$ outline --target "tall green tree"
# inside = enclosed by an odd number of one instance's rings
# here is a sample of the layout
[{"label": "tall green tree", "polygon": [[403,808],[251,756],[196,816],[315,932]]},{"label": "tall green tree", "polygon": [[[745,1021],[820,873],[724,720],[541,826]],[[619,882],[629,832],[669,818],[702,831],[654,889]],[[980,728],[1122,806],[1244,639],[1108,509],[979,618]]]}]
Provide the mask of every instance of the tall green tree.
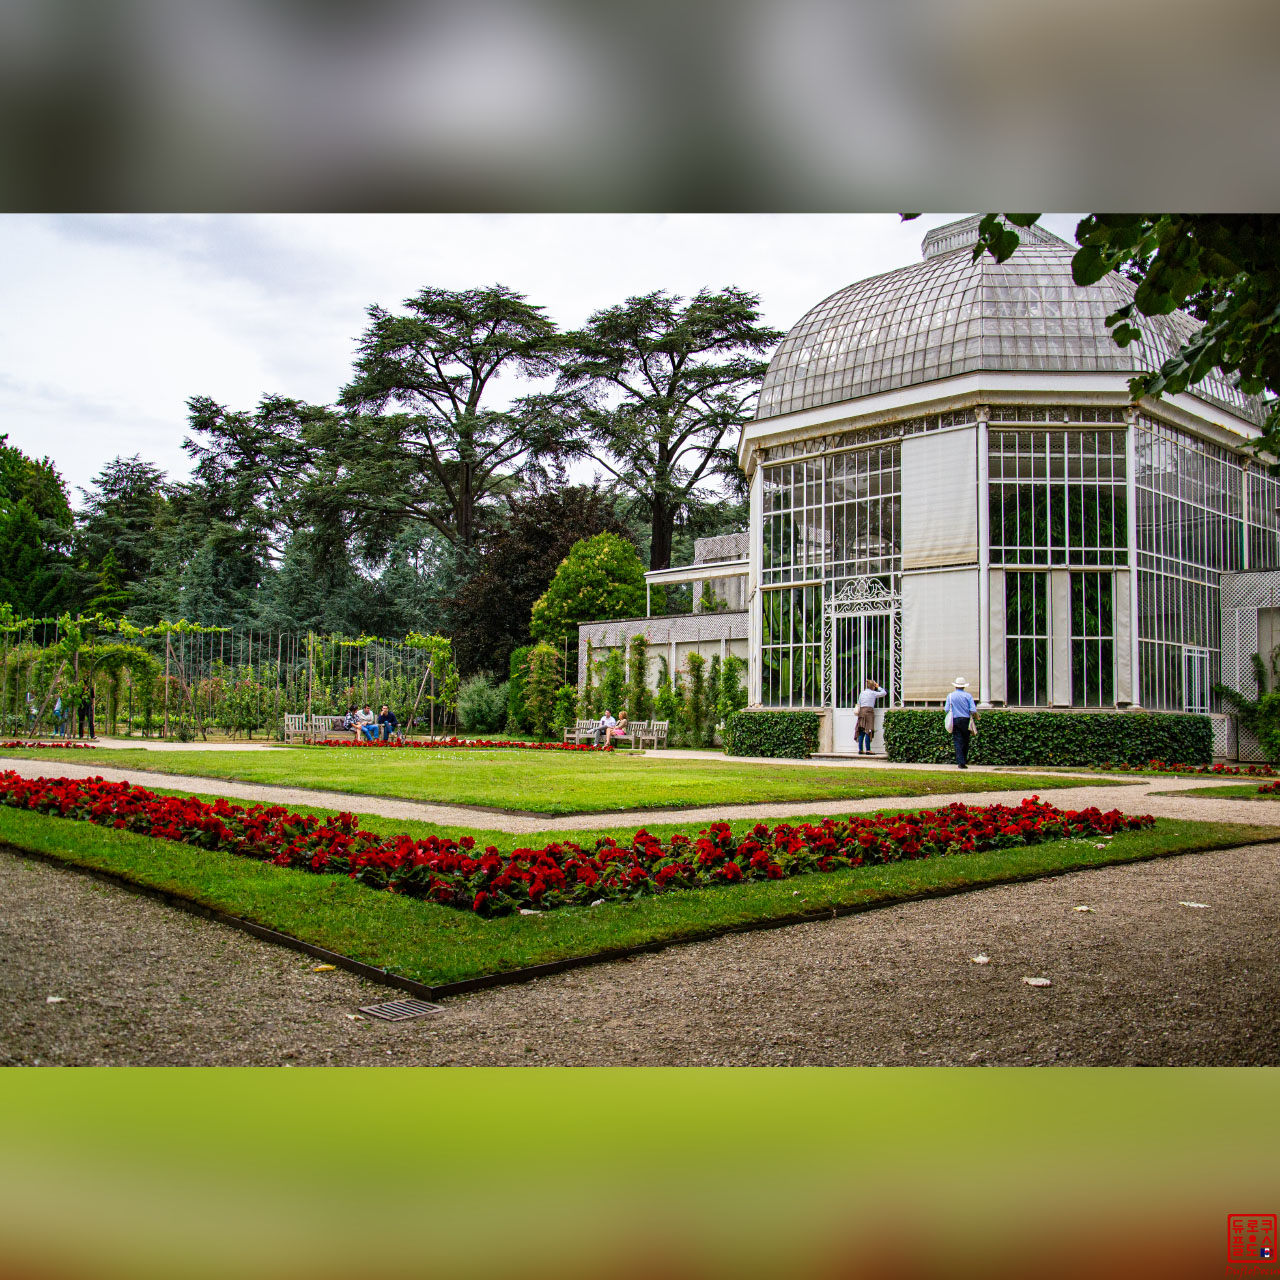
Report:
[{"label": "tall green tree", "polygon": [[256,622],[292,528],[305,524],[298,494],[308,481],[310,464],[308,433],[333,410],[278,396],[266,396],[253,412],[233,411],[207,397],[195,396],[188,401],[190,433],[182,446],[194,461],[190,481],[172,487],[169,494],[170,525],[157,558],[160,567],[129,611],[134,620],[145,622],[181,616],[210,626]]},{"label": "tall green tree", "polygon": [[[136,455],[112,459],[95,478],[90,489],[80,489],[83,500],[76,536],[76,557],[93,576],[95,594],[122,592],[125,607],[151,576],[170,521],[165,474],[157,467]],[[113,563],[103,576],[107,558],[113,556]]]},{"label": "tall green tree", "polygon": [[[1201,325],[1157,371],[1138,374],[1129,383],[1134,398],[1186,391],[1216,369],[1248,394],[1280,397],[1280,214],[1097,214],[1083,217],[1076,229],[1077,251],[1072,262],[1073,279],[1082,287],[1096,282],[1110,271],[1118,271],[1137,285],[1133,301],[1106,317],[1114,340],[1122,347],[1141,337],[1137,316],[1161,316],[1181,309]],[[1041,214],[987,214],[981,222],[975,258],[988,251],[999,261],[1008,260],[1020,245],[1019,229],[1033,225]],[[1257,446],[1280,456],[1280,399],[1271,402],[1264,435]]]},{"label": "tall green tree", "polygon": [[741,485],[735,450],[738,432],[749,419],[768,363],[764,356],[784,335],[759,323],[759,297],[738,288],[701,291],[689,301],[658,291],[594,313],[581,330],[564,336],[568,351],[559,382],[566,410],[579,420],[596,445],[595,459],[613,476],[616,486],[631,497],[650,524],[650,569],[670,565],[674,529],[681,513],[712,496],[717,487]]},{"label": "tall green tree", "polygon": [[49,599],[57,593],[61,578],[47,563],[46,548],[41,536],[41,525],[29,501],[24,498],[0,512],[0,601],[10,604],[16,617],[49,616]]},{"label": "tall green tree", "polygon": [[278,554],[294,529],[317,511],[303,511],[309,497],[315,509],[329,509],[321,495],[326,494],[325,469],[319,459],[327,433],[338,415],[331,408],[277,395],[267,395],[252,411],[232,410],[203,395],[188,400],[190,434],[182,445],[193,461],[194,479],[221,510],[235,514],[254,538]]},{"label": "tall green tree", "polygon": [[500,405],[497,382],[506,375],[541,378],[556,373],[561,349],[555,325],[537,305],[502,285],[456,291],[429,287],[404,301],[402,314],[370,306],[368,327],[360,338],[354,376],[340,397],[349,414],[331,427],[324,444],[333,465],[331,490],[349,504],[358,502],[368,518],[400,523],[407,520],[424,522],[464,552],[476,542],[483,506],[511,489],[515,478],[536,468],[542,458],[571,451],[572,443],[535,397],[521,397]]},{"label": "tall green tree", "polygon": [[635,617],[644,610],[645,590],[643,571],[634,545],[623,537],[605,532],[577,542],[557,570],[548,588],[532,607],[531,630],[537,639],[559,645],[584,621]]},{"label": "tall green tree", "polygon": [[85,604],[85,612],[117,618],[122,615],[129,601],[129,595],[120,564],[113,550],[108,550],[98,568],[95,592]]},{"label": "tall green tree", "polygon": [[8,601],[18,615],[45,616],[60,612],[74,604],[79,590],[71,557],[75,522],[64,482],[50,458],[34,459],[7,443],[7,435],[0,434],[0,584],[0,601]]}]

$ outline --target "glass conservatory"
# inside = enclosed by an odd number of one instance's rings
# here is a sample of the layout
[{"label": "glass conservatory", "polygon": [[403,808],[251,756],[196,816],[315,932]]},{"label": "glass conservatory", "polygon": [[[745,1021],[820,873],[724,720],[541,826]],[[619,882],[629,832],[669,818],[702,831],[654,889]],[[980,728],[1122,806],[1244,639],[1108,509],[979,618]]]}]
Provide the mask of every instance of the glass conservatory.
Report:
[{"label": "glass conservatory", "polygon": [[1214,711],[1221,657],[1220,575],[1276,566],[1280,485],[1251,454],[1264,406],[1222,381],[1202,384],[1192,393],[1131,406],[1127,378],[1164,360],[1194,323],[1180,315],[1148,321],[1142,342],[1121,350],[1111,340],[1103,318],[1131,298],[1131,285],[1115,276],[1083,289],[1070,279],[1071,246],[1034,227],[1009,263],[973,259],[977,217],[927,234],[923,262],[843,289],[814,308],[792,329],[771,360],[755,419],[743,433],[739,457],[751,483],[748,596],[751,697],[756,706],[822,709],[826,750],[852,750],[857,694],[869,678],[888,690],[887,705],[938,705],[959,675],[985,706]]}]

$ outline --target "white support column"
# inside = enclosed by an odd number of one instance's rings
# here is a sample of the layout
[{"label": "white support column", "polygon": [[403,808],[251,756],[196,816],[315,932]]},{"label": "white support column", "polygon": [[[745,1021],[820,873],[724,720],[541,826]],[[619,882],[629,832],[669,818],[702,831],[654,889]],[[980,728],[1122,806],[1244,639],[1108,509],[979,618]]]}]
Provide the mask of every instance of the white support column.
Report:
[{"label": "white support column", "polygon": [[1131,408],[1126,411],[1126,495],[1128,540],[1127,555],[1130,569],[1129,578],[1129,602],[1130,608],[1129,631],[1131,686],[1131,708],[1140,709],[1142,693],[1140,674],[1138,562],[1137,543],[1136,454],[1136,411]]},{"label": "white support column", "polygon": [[1241,517],[1243,534],[1242,539],[1242,571],[1249,571],[1251,567],[1250,560],[1250,538],[1249,534],[1250,514],[1250,490],[1249,481],[1251,460],[1246,456],[1241,459],[1241,484],[1242,488]]},{"label": "white support column", "polygon": [[748,613],[748,625],[747,684],[749,705],[759,705],[762,697],[762,628],[760,583],[763,536],[763,468],[757,464],[750,479],[749,506],[748,576],[746,581],[744,606]]},{"label": "white support column", "polygon": [[987,406],[978,406],[975,411],[977,422],[977,484],[978,546],[979,708],[991,707],[992,676],[991,661],[990,580],[990,516],[988,426],[989,410]]}]

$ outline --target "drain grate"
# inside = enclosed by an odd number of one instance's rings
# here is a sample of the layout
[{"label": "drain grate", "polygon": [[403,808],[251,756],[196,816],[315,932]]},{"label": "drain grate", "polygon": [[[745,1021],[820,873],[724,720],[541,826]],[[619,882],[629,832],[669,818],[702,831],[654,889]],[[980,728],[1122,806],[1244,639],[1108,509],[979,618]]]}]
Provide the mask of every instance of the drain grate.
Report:
[{"label": "drain grate", "polygon": [[389,1021],[401,1021],[435,1014],[442,1011],[442,1006],[415,999],[402,999],[369,1006],[360,1007],[358,1012]]}]

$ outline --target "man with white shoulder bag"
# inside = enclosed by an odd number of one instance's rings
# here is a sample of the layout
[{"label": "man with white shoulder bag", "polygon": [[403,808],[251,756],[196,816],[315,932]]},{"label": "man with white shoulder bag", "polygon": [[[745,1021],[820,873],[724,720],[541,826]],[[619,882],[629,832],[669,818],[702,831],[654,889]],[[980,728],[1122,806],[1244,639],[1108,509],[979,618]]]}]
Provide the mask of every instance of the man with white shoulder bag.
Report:
[{"label": "man with white shoulder bag", "polygon": [[967,756],[970,738],[976,735],[977,714],[974,699],[967,691],[968,685],[964,677],[957,677],[952,690],[945,699],[945,728],[953,737],[957,765],[961,769],[967,769]]}]

